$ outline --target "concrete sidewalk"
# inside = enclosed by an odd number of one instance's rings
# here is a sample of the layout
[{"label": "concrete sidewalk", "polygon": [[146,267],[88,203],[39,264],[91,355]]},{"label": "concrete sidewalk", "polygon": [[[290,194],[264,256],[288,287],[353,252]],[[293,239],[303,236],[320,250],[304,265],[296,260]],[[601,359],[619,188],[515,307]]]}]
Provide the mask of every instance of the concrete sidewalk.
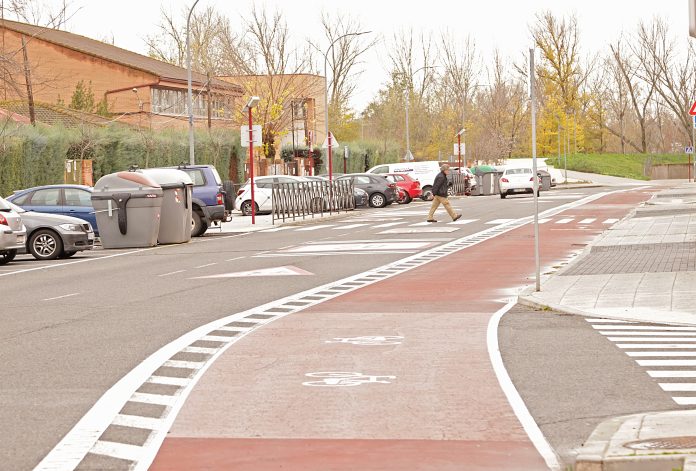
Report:
[{"label": "concrete sidewalk", "polygon": [[260,214],[255,217],[255,224],[252,225],[251,216],[243,216],[240,212],[234,211],[231,222],[225,222],[220,225],[209,228],[206,234],[233,233],[240,233],[253,232],[282,227],[280,226],[310,224],[321,221],[327,221],[344,218],[356,214],[362,210],[358,209],[357,210],[319,213],[312,215],[286,218],[285,221],[276,219],[274,222],[271,214]]},{"label": "concrete sidewalk", "polygon": [[[657,192],[651,200],[638,207],[631,216],[616,224],[591,245],[576,261],[547,280],[542,286],[541,292],[528,292],[519,298],[522,304],[590,317],[696,326],[696,185],[692,183]],[[615,418],[601,423],[578,451],[575,471],[652,471],[678,469],[684,471],[696,471],[696,410],[653,412]],[[684,378],[696,372],[683,370]]]}]

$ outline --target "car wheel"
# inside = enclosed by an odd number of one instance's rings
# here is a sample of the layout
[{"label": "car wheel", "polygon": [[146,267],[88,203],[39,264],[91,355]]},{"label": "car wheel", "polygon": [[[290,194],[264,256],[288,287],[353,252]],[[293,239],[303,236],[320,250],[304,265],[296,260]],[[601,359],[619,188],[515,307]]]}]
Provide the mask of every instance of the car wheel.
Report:
[{"label": "car wheel", "polygon": [[401,204],[408,204],[413,201],[411,200],[413,199],[407,191],[405,195]]},{"label": "car wheel", "polygon": [[7,250],[9,251],[4,251],[0,252],[0,265],[3,265],[8,263],[12,261],[16,257],[17,251],[18,250]]},{"label": "car wheel", "polygon": [[387,202],[386,198],[383,194],[379,193],[373,193],[370,197],[370,206],[380,208],[386,206]]},{"label": "car wheel", "polygon": [[207,230],[207,226],[205,224],[201,215],[198,211],[194,210],[192,213],[192,224],[191,233],[192,237],[199,237]]},{"label": "car wheel", "polygon": [[50,260],[58,258],[63,251],[63,243],[61,238],[54,232],[50,230],[39,230],[32,235],[29,242],[29,252],[38,260]]},{"label": "car wheel", "polygon": [[427,186],[423,188],[421,198],[424,201],[432,201],[434,197],[432,192],[432,188],[431,186]]},{"label": "car wheel", "polygon": [[503,199],[505,199],[507,195],[507,193],[503,192],[500,193],[500,198]]},{"label": "car wheel", "polygon": [[76,254],[78,252],[76,251],[63,251],[63,252],[60,257],[61,258],[70,258]]},{"label": "car wheel", "polygon": [[[251,216],[252,212],[251,202],[252,201],[248,200],[242,203],[240,209],[243,215],[246,216]],[[258,204],[255,204],[255,211],[258,215],[259,209]]]}]

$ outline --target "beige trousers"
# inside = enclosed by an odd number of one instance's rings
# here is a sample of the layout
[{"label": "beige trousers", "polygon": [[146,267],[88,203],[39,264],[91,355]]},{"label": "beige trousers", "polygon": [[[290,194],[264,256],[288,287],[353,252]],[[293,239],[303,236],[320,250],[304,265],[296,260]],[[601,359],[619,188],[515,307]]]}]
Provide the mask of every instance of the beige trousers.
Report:
[{"label": "beige trousers", "polygon": [[444,206],[450,216],[453,220],[457,215],[453,209],[447,197],[438,196],[434,196],[434,198],[430,210],[428,217],[429,221],[430,220],[434,219],[435,212],[441,203]]}]

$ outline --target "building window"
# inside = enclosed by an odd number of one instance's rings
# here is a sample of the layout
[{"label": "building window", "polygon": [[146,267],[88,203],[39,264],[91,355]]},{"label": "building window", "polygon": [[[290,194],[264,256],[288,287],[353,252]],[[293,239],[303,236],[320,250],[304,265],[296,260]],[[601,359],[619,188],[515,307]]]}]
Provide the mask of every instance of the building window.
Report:
[{"label": "building window", "polygon": [[[151,91],[152,112],[158,114],[181,116],[188,116],[187,105],[187,91],[183,90],[159,88],[152,88]],[[233,102],[232,97],[221,95],[213,95],[211,102],[211,117],[216,118],[231,119]],[[208,114],[208,95],[194,91],[192,99],[193,116],[201,118],[207,118]]]}]

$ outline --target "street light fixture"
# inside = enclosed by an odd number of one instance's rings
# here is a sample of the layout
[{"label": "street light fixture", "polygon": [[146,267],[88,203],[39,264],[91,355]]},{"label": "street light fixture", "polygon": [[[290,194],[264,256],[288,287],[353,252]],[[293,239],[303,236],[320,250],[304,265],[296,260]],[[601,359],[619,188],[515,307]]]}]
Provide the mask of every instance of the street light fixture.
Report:
[{"label": "street light fixture", "polygon": [[257,106],[260,101],[259,96],[252,96],[243,109],[242,112],[248,114],[249,149],[250,167],[251,202],[251,209],[252,225],[256,224],[255,223],[256,207],[254,185],[254,171],[253,148],[254,144],[253,133],[252,109]]},{"label": "street light fixture", "polygon": [[186,49],[187,71],[187,106],[188,116],[189,138],[189,148],[190,164],[195,165],[194,146],[194,132],[193,121],[192,98],[192,73],[190,47],[190,22],[193,11],[195,7],[200,0],[195,0],[188,13],[186,31]]},{"label": "street light fixture", "polygon": [[327,71],[328,53],[338,41],[346,37],[355,36],[371,33],[371,31],[361,31],[363,32],[348,33],[338,37],[329,46],[324,54],[324,60],[325,96],[324,104],[325,106],[325,130],[327,142],[327,153],[328,165],[329,181],[332,181],[332,139],[329,130],[329,116],[328,93],[328,78]]}]

